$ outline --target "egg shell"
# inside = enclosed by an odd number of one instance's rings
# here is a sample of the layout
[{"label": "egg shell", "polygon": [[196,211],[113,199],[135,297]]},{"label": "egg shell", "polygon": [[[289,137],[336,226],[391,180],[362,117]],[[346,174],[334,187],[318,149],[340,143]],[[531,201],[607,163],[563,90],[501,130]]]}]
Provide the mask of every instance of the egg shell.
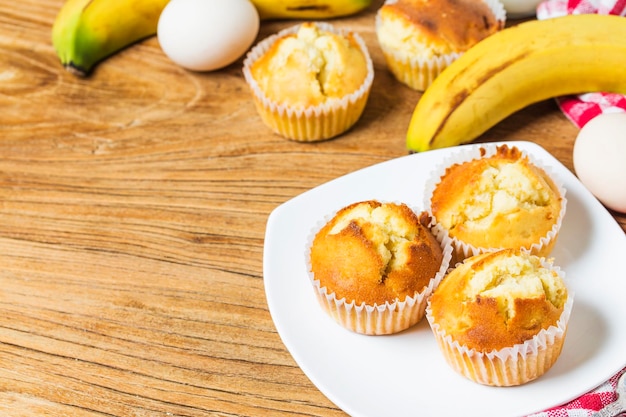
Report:
[{"label": "egg shell", "polygon": [[504,7],[506,11],[506,17],[509,19],[518,19],[532,17],[536,16],[536,12],[538,5],[544,0],[501,0],[501,2]]},{"label": "egg shell", "polygon": [[626,214],[626,112],[601,114],[595,117],[582,127],[576,139],[573,152],[573,161],[576,174],[582,183],[607,207]]},{"label": "egg shell", "polygon": [[171,0],[165,7],[160,16],[157,28],[157,38],[164,53],[175,63],[190,70],[199,71],[211,71],[225,67],[234,62],[246,52],[255,40],[258,34],[260,23],[258,12],[250,0]]}]

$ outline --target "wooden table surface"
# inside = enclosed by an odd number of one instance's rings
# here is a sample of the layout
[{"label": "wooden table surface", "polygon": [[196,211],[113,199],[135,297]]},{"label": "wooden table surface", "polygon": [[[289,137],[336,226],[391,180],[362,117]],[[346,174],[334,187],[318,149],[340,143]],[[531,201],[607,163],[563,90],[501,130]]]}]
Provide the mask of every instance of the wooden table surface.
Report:
[{"label": "wooden table surface", "polygon": [[[369,101],[361,120],[352,130],[338,139],[314,144],[299,144],[274,135],[263,125],[254,108],[241,72],[241,61],[214,73],[192,73],[175,66],[162,53],[155,37],[145,40],[102,63],[90,78],[79,79],[62,69],[50,43],[51,26],[63,0],[27,0],[0,3],[0,416],[338,416],[345,415],[315,388],[292,359],[275,330],[265,299],[262,270],[265,225],[271,210],[294,196],[343,174],[407,154],[404,137],[412,111],[420,95],[396,82],[387,71],[373,31],[373,17],[380,0],[362,15],[334,21],[335,25],[358,31],[365,39],[375,64],[376,76]],[[528,107],[490,130],[475,142],[527,140],[540,144],[571,169],[575,129],[551,100]],[[263,22],[260,39],[296,22]],[[626,230],[626,216],[613,214]]]}]

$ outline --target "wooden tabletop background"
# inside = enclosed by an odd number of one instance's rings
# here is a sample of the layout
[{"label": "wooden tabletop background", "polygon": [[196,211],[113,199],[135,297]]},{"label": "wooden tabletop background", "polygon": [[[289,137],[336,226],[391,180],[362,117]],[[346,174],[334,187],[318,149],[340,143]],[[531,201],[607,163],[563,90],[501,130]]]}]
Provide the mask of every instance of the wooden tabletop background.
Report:
[{"label": "wooden tabletop background", "polygon": [[[52,24],[63,0],[26,0],[0,3],[0,416],[344,416],[303,374],[281,342],[268,312],[263,285],[262,258],[266,220],[275,207],[304,191],[352,171],[407,154],[404,137],[413,108],[421,95],[397,83],[387,71],[373,29],[373,16],[381,1],[360,15],[332,22],[337,26],[353,29],[364,37],[375,64],[376,77],[365,113],[354,128],[338,139],[314,144],[299,144],[274,135],[260,122],[242,75],[241,61],[214,73],[192,73],[174,65],[163,55],[154,36],[102,62],[90,78],[79,79],[61,68],[50,42]],[[577,130],[560,112],[552,99],[524,109],[487,132],[476,141],[527,140],[540,144],[572,170],[572,149]],[[297,22],[263,22],[259,39]],[[626,216],[613,213],[625,230]]]}]

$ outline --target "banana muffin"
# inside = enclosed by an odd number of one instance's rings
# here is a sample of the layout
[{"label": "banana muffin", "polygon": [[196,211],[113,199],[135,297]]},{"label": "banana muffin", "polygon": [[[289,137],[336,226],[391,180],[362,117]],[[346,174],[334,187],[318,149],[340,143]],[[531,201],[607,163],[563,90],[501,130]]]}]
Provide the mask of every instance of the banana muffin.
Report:
[{"label": "banana muffin", "polygon": [[399,81],[416,90],[425,90],[439,73],[464,52],[484,38],[504,28],[506,17],[503,5],[497,0],[387,0],[378,11],[376,17],[376,34],[389,69]]},{"label": "banana muffin", "polygon": [[286,29],[262,41],[250,51],[244,62],[244,76],[251,89],[256,107],[264,123],[281,135],[297,141],[316,141],[332,138],[346,131],[358,121],[366,105],[374,76],[373,64],[365,44],[357,33],[337,31],[332,25],[320,22],[306,22],[299,25]]},{"label": "banana muffin", "polygon": [[425,204],[437,223],[436,229],[442,228],[448,233],[456,250],[455,254],[459,261],[466,257],[487,251],[508,248],[525,250],[539,256],[547,256],[554,247],[566,208],[565,192],[545,170],[516,147],[484,145],[474,149],[466,155],[464,150],[458,152],[456,162],[445,162],[441,170],[434,172],[430,192],[427,185]]},{"label": "banana muffin", "polygon": [[388,334],[403,330],[418,322],[423,317],[426,299],[442,278],[449,264],[451,249],[448,243],[438,241],[429,230],[430,218],[424,212],[420,217],[405,204],[370,200],[352,204],[341,209],[316,232],[309,249],[310,272],[318,298],[323,308],[342,325],[356,332],[368,334]]},{"label": "banana muffin", "polygon": [[537,378],[550,369],[560,355],[564,340],[572,302],[560,271],[540,258],[523,252],[507,249],[468,258],[449,273],[433,293],[427,311],[427,317],[446,360],[457,372],[478,383],[497,386],[519,385]]}]

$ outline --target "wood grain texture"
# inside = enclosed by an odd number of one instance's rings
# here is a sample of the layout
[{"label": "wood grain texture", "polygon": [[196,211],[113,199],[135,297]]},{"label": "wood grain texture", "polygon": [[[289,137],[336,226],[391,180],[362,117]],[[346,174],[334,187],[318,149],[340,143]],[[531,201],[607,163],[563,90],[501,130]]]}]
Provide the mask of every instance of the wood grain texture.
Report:
[{"label": "wood grain texture", "polygon": [[[146,39],[103,62],[90,78],[78,79],[61,68],[50,42],[51,26],[62,0],[31,0],[0,3],[0,416],[339,416],[344,415],[310,383],[283,346],[268,313],[262,279],[262,259],[265,222],[273,209],[290,198],[340,175],[406,154],[404,134],[419,94],[398,84],[387,71],[373,31],[373,17],[379,0],[364,14],[332,23],[361,32],[374,58],[376,78],[364,115],[352,130],[338,139],[314,144],[297,144],[270,133],[257,116],[241,72],[241,61],[214,73],[192,73],[177,67],[163,55],[155,38]],[[522,110],[489,131],[476,141],[531,140],[546,148],[571,169],[573,141],[577,132],[550,100]],[[265,22],[259,35],[260,39],[295,22]],[[616,219],[626,229],[626,216],[615,214]]]}]

